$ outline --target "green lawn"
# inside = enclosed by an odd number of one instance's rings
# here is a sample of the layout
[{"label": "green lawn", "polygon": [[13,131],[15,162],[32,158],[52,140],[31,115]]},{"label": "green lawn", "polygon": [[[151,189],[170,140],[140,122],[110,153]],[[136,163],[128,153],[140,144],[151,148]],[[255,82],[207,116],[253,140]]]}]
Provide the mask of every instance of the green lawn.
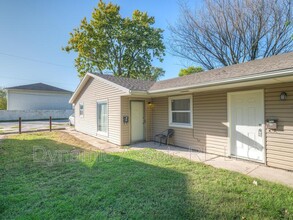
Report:
[{"label": "green lawn", "polygon": [[150,149],[111,154],[106,154],[94,151],[90,145],[76,139],[62,132],[25,134],[12,136],[0,142],[0,219],[104,219],[108,218],[117,219],[293,219],[293,190],[284,186],[258,180],[258,186],[253,185],[253,178],[236,173],[214,168],[206,165],[191,162],[185,159],[172,157]]}]

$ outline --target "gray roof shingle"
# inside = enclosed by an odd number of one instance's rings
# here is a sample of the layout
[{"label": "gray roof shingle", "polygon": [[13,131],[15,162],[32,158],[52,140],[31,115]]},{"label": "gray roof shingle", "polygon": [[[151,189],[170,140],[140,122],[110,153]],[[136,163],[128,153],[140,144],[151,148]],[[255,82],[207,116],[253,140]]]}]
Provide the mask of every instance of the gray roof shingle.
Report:
[{"label": "gray roof shingle", "polygon": [[70,91],[66,90],[52,86],[42,83],[37,83],[33,84],[24,85],[18,86],[5,88],[8,90],[10,89],[13,90],[29,90],[46,91],[51,91],[60,92],[73,93]]},{"label": "gray roof shingle", "polygon": [[179,87],[190,86],[202,83],[215,82],[219,80],[233,79],[234,78],[251,75],[264,73],[268,73],[272,71],[287,69],[293,68],[293,52],[289,52],[291,53],[287,53],[266,58],[229,66],[211,70],[193,74],[181,77],[178,77],[166,80],[159,81],[154,84],[148,91],[153,91],[165,89],[175,89]]},{"label": "gray roof shingle", "polygon": [[155,82],[153,81],[142,80],[138,79],[134,79],[123,77],[117,77],[112,75],[102,74],[94,74],[102,78],[112,82],[119,85],[123,87],[131,90],[146,91],[150,89],[151,87]]},{"label": "gray roof shingle", "polygon": [[153,91],[165,89],[175,89],[179,87],[192,86],[197,84],[213,82],[241,77],[246,76],[258,74],[265,74],[274,71],[288,69],[293,68],[293,52],[289,52],[291,53],[287,53],[266,58],[247,62],[202,72],[180,77],[159,81],[158,82],[127,78],[123,77],[116,77],[112,75],[95,74],[95,75],[131,90],[146,91]]}]

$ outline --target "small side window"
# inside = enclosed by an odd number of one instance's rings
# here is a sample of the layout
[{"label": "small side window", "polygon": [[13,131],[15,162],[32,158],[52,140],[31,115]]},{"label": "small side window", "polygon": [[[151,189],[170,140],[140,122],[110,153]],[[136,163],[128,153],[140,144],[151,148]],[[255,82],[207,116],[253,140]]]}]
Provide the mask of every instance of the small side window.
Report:
[{"label": "small side window", "polygon": [[79,105],[79,115],[80,117],[84,117],[84,105],[85,104],[81,103]]},{"label": "small side window", "polygon": [[169,126],[172,127],[192,128],[193,127],[192,118],[192,97],[191,95],[187,95],[185,96],[169,97]]}]

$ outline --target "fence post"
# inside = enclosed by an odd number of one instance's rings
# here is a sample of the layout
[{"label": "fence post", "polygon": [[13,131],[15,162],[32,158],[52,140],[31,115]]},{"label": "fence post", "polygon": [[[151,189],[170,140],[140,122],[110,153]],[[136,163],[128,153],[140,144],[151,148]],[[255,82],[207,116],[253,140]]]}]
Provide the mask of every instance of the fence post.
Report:
[{"label": "fence post", "polygon": [[50,133],[52,130],[52,117],[50,116],[49,121]]},{"label": "fence post", "polygon": [[21,134],[21,129],[22,131],[21,126],[21,117],[19,117],[19,134]]}]

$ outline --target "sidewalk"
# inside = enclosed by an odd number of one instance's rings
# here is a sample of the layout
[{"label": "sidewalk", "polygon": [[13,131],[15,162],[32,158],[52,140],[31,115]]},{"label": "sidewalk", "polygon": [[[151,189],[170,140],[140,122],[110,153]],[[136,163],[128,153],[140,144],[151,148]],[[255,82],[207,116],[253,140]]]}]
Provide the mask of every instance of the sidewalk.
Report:
[{"label": "sidewalk", "polygon": [[[224,157],[206,153],[199,152],[183,148],[171,146],[161,145],[161,147],[158,143],[152,142],[142,142],[130,146],[130,150],[141,150],[145,148],[151,148],[164,153],[175,156],[181,157],[197,162],[201,162],[205,164],[210,165],[216,168],[220,168],[241,173],[253,177],[269,181],[283,184],[289,186],[293,188],[293,172],[283,170],[264,166],[264,165],[258,163],[250,162],[238,159]],[[119,146],[97,138],[78,132],[72,129],[67,129],[62,132],[66,132],[73,136],[82,140],[89,143],[95,147],[106,152],[124,152],[128,150],[123,149]]]},{"label": "sidewalk", "polygon": [[182,157],[193,161],[200,162],[210,165],[214,167],[228,170],[237,172],[254,177],[261,179],[267,180],[273,182],[280,183],[289,186],[293,188],[293,172],[283,170],[264,166],[264,165],[258,163],[250,162],[234,158],[229,158],[201,152],[178,147],[162,145],[161,146],[157,143],[151,142],[145,142],[131,145],[132,149],[136,149],[151,148],[155,149],[159,151],[170,155]]}]

